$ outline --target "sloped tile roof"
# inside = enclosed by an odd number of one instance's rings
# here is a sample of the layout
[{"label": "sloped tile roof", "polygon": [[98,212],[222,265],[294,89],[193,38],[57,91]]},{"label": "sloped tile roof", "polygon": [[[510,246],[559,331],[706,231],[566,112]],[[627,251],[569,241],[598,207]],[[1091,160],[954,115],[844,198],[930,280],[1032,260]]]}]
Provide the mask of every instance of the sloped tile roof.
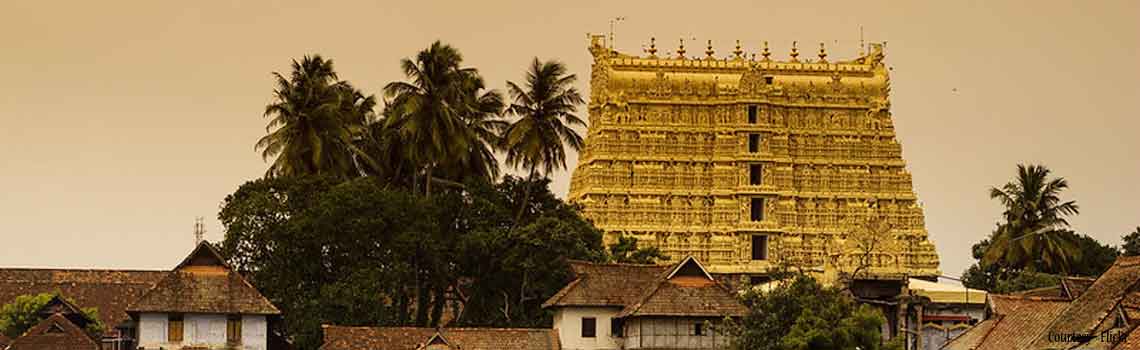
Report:
[{"label": "sloped tile roof", "polygon": [[604,264],[579,261],[570,261],[571,270],[576,279],[563,288],[544,303],[543,307],[580,306],[608,306],[623,307],[635,303],[647,289],[651,288],[658,280],[660,275],[668,271],[671,266],[636,264]]},{"label": "sloped tile roof", "polygon": [[999,320],[996,318],[992,318],[980,322],[961,334],[947,342],[941,349],[946,350],[969,350],[976,349],[986,337]]},{"label": "sloped tile roof", "polygon": [[1046,327],[1039,331],[1034,341],[1030,347],[1034,349],[1048,349],[1062,347],[1071,347],[1079,344],[1054,342],[1049,339],[1048,334],[1088,334],[1101,324],[1121,302],[1124,297],[1137,289],[1140,278],[1140,256],[1135,257],[1119,257],[1113,265],[1091,284],[1085,292],[1071,302],[1061,314]]},{"label": "sloped tile roof", "polygon": [[1010,293],[1009,295],[1032,297],[1063,297],[1067,298],[1063,285],[1053,285],[1055,286],[1044,287],[1032,289]]},{"label": "sloped tile roof", "polygon": [[1113,347],[1113,350],[1140,350],[1140,327],[1135,327],[1129,332],[1128,332],[1124,339]]},{"label": "sloped tile roof", "polygon": [[100,350],[100,344],[91,336],[60,314],[54,314],[26,331],[23,335],[13,340],[7,349],[12,350]]},{"label": "sloped tile roof", "polygon": [[996,295],[990,294],[989,299],[993,317],[981,322],[945,344],[942,349],[955,350],[998,350],[1021,349],[1033,341],[1036,335],[1065,309],[1069,302],[1066,298],[1054,297],[1036,297],[1017,295]]},{"label": "sloped tile roof", "polygon": [[1097,279],[1089,277],[1066,277],[1062,279],[1062,283],[1069,298],[1072,299],[1076,299],[1086,291],[1093,283]]},{"label": "sloped tile roof", "polygon": [[278,315],[280,311],[240,275],[229,267],[210,243],[203,241],[183,262],[137,300],[128,306],[127,312],[162,312]]},{"label": "sloped tile roof", "polygon": [[58,292],[81,308],[93,307],[97,309],[100,320],[104,325],[107,333],[115,332],[114,327],[130,319],[125,311],[127,304],[138,298],[162,278],[167,275],[169,271],[109,270],[46,269],[0,268],[0,305],[11,303],[16,297],[23,295]]},{"label": "sloped tile roof", "polygon": [[370,349],[393,350],[417,350],[438,334],[452,349],[473,350],[561,350],[557,333],[551,329],[471,328],[445,328],[441,329],[408,327],[354,327],[322,325],[324,343],[320,350],[349,350]]},{"label": "sloped tile roof", "polygon": [[672,266],[620,264],[603,264],[580,262],[571,262],[571,267],[577,279],[569,284],[546,302],[543,307],[560,306],[617,306],[623,309],[616,317],[643,316],[679,316],[704,317],[742,316],[748,311],[730,289],[710,278],[706,270],[694,258],[688,257]]}]

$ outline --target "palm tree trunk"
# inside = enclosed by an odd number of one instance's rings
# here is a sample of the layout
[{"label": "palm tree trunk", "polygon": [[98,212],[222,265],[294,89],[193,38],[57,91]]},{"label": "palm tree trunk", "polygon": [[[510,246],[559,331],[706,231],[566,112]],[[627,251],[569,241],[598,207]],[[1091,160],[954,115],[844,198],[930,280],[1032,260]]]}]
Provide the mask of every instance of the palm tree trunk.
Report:
[{"label": "palm tree trunk", "polygon": [[434,165],[429,165],[427,171],[427,175],[425,179],[425,196],[430,199],[431,192],[432,174],[433,176]]},{"label": "palm tree trunk", "polygon": [[532,168],[526,182],[524,196],[520,206],[517,212],[514,222],[512,226],[512,230],[519,225],[522,216],[528,204],[531,195],[533,182],[536,175],[536,171],[532,166]]}]

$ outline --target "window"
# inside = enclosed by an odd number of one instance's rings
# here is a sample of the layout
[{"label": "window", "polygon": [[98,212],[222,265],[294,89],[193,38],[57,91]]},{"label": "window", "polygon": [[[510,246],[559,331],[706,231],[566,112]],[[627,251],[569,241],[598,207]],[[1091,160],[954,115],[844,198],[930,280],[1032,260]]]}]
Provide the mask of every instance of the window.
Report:
[{"label": "window", "polygon": [[762,175],[763,169],[761,164],[751,164],[749,168],[749,185],[762,185]]},{"label": "window", "polygon": [[770,76],[765,76],[767,77],[764,77],[766,84],[769,85],[773,84],[774,77]]},{"label": "window", "polygon": [[751,256],[752,260],[767,260],[767,235],[753,235],[752,237]]},{"label": "window", "polygon": [[584,338],[592,338],[596,337],[596,319],[592,317],[584,317],[582,319],[581,336]]},{"label": "window", "polygon": [[614,337],[623,337],[623,323],[621,319],[617,318],[611,318],[611,335]]},{"label": "window", "polygon": [[242,327],[241,316],[234,316],[230,316],[227,320],[226,339],[229,344],[241,344]]},{"label": "window", "polygon": [[184,326],[183,315],[168,315],[168,336],[167,341],[171,343],[179,343],[183,341]]},{"label": "window", "polygon": [[758,119],[758,107],[755,105],[749,105],[747,108],[748,119],[748,123],[751,124],[756,124]]},{"label": "window", "polygon": [[764,198],[752,198],[751,200],[750,217],[751,221],[762,221],[764,218]]},{"label": "window", "polygon": [[702,322],[698,322],[694,324],[694,326],[693,331],[694,329],[693,335],[698,336],[702,336],[704,332],[703,331],[703,324]]},{"label": "window", "polygon": [[749,134],[748,143],[748,151],[751,153],[755,153],[759,152],[761,138],[760,134]]}]

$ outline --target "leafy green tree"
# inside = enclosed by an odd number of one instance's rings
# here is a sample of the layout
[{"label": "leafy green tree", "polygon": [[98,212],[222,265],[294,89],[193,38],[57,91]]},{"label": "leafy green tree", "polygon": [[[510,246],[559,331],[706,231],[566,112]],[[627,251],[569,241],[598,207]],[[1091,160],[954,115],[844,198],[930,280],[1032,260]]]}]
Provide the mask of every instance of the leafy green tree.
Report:
[{"label": "leafy green tree", "polygon": [[[0,307],[0,333],[10,338],[16,338],[43,320],[39,313],[58,293],[42,293],[31,295],[19,295],[11,302]],[[101,322],[96,308],[84,308],[81,310],[92,322],[87,325],[86,331],[92,334],[101,334],[104,328]]]},{"label": "leafy green tree", "polygon": [[749,290],[743,296],[745,304],[749,307],[750,313],[738,321],[729,323],[727,331],[737,337],[731,345],[731,349],[765,350],[902,349],[900,341],[884,342],[881,333],[881,327],[886,321],[880,311],[868,305],[860,305],[836,288],[823,286],[811,277],[799,273],[781,280],[783,284],[770,291]]},{"label": "leafy green tree", "polygon": [[659,248],[655,247],[639,247],[637,238],[625,236],[619,236],[618,242],[608,247],[610,261],[618,263],[652,264],[662,260],[667,260],[670,258],[661,252]]},{"label": "leafy green tree", "polygon": [[1059,285],[1061,281],[1061,276],[1053,274],[1044,273],[1029,271],[1020,271],[1015,274],[1007,278],[996,281],[994,288],[989,291],[996,293],[1005,294],[1039,288],[1050,287]]},{"label": "leafy green tree", "polygon": [[999,201],[1005,208],[1003,215],[1004,221],[995,233],[982,260],[983,265],[994,264],[1016,271],[1027,269],[1033,271],[1054,270],[1066,273],[1071,269],[1075,260],[1080,258],[1077,242],[1062,234],[1062,229],[1069,226],[1066,218],[1080,213],[1075,201],[1062,201],[1060,197],[1062,191],[1069,187],[1065,178],[1050,178],[1050,169],[1039,165],[1018,165],[1018,177],[1000,188],[990,188],[990,197]]},{"label": "leafy green tree", "polygon": [[[579,209],[556,198],[548,189],[548,179],[535,184],[509,176],[499,183],[470,180],[462,188],[442,191],[429,198],[389,186],[376,177],[363,177],[343,182],[338,179],[308,177],[270,178],[248,182],[227,198],[218,216],[227,229],[223,248],[234,267],[248,275],[261,291],[287,314],[286,327],[301,349],[315,349],[320,343],[320,324],[431,327],[445,324],[508,327],[549,327],[551,318],[540,305],[569,281],[566,259],[603,261],[606,255],[601,243],[601,232],[580,216]],[[523,218],[523,225],[511,230],[513,208],[519,204],[522,186],[535,186],[535,211]]]},{"label": "leafy green tree", "polygon": [[462,67],[462,57],[459,50],[437,41],[413,58],[401,59],[401,66],[408,81],[391,82],[384,87],[385,96],[392,99],[385,109],[385,121],[403,146],[403,156],[416,166],[413,179],[423,179],[424,193],[431,194],[431,185],[435,178],[437,169],[450,169],[454,172],[463,171],[490,177],[497,173],[497,162],[490,147],[497,143],[496,124],[491,121],[502,109],[502,99],[496,91],[483,92],[483,82],[476,69]]},{"label": "leafy green tree", "polygon": [[[1066,240],[1076,241],[1079,252],[1076,265],[1075,263],[1068,272],[1069,275],[1094,277],[1098,276],[1108,269],[1115,261],[1121,251],[1115,247],[1104,244],[1087,235],[1077,233],[1070,230],[1063,230],[1060,234],[1064,235]],[[1062,273],[1062,271],[1050,270],[1046,270],[1042,272],[1053,273]]]},{"label": "leafy green tree", "polygon": [[[514,101],[508,108],[509,113],[519,117],[504,131],[502,140],[506,153],[506,163],[513,167],[520,167],[528,172],[528,178],[534,178],[541,174],[549,174],[557,169],[566,169],[565,147],[568,146],[575,151],[580,151],[583,146],[583,138],[571,127],[576,126],[586,127],[586,123],[575,114],[578,105],[583,104],[584,100],[573,84],[577,75],[570,74],[562,63],[555,61],[542,62],[536,57],[527,72],[526,81],[521,86],[513,82],[507,82],[509,94]],[[530,188],[526,189],[524,198],[516,216],[521,217],[529,201]]]},{"label": "leafy green tree", "polygon": [[277,83],[274,93],[274,101],[265,108],[265,116],[271,118],[267,126],[268,134],[257,142],[255,148],[260,149],[264,159],[276,157],[266,176],[322,175],[352,176],[358,173],[357,162],[372,163],[371,159],[354,143],[363,131],[363,125],[373,112],[376,103],[374,97],[366,96],[347,83],[338,79],[331,60],[327,60],[318,55],[304,57],[301,61],[293,61],[292,72],[288,78],[279,73],[273,73]]},{"label": "leafy green tree", "polygon": [[1122,254],[1125,256],[1135,256],[1140,255],[1140,225],[1134,231],[1122,237],[1123,241],[1122,250]]}]

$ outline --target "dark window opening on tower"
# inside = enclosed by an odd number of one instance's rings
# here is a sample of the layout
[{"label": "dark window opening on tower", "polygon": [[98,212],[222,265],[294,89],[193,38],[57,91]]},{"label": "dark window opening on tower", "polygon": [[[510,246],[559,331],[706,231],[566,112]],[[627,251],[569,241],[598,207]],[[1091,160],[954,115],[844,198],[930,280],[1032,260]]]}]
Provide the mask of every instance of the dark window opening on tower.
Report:
[{"label": "dark window opening on tower", "polygon": [[749,105],[747,109],[748,115],[748,123],[751,124],[756,124],[758,119],[758,107],[755,105]]},{"label": "dark window opening on tower", "polygon": [[767,260],[767,235],[753,235],[752,238],[751,252],[751,256],[752,260]]},{"label": "dark window opening on tower", "polygon": [[759,150],[761,138],[760,134],[749,134],[748,143],[748,151],[751,153],[757,153]]},{"label": "dark window opening on tower", "polygon": [[763,221],[764,211],[764,198],[752,198],[751,201],[750,215],[751,221]]},{"label": "dark window opening on tower", "polygon": [[771,76],[768,76],[764,77],[766,84],[769,85],[773,84],[773,82],[774,78]]},{"label": "dark window opening on tower", "polygon": [[762,176],[763,166],[760,164],[751,164],[749,168],[749,185],[762,185]]}]

